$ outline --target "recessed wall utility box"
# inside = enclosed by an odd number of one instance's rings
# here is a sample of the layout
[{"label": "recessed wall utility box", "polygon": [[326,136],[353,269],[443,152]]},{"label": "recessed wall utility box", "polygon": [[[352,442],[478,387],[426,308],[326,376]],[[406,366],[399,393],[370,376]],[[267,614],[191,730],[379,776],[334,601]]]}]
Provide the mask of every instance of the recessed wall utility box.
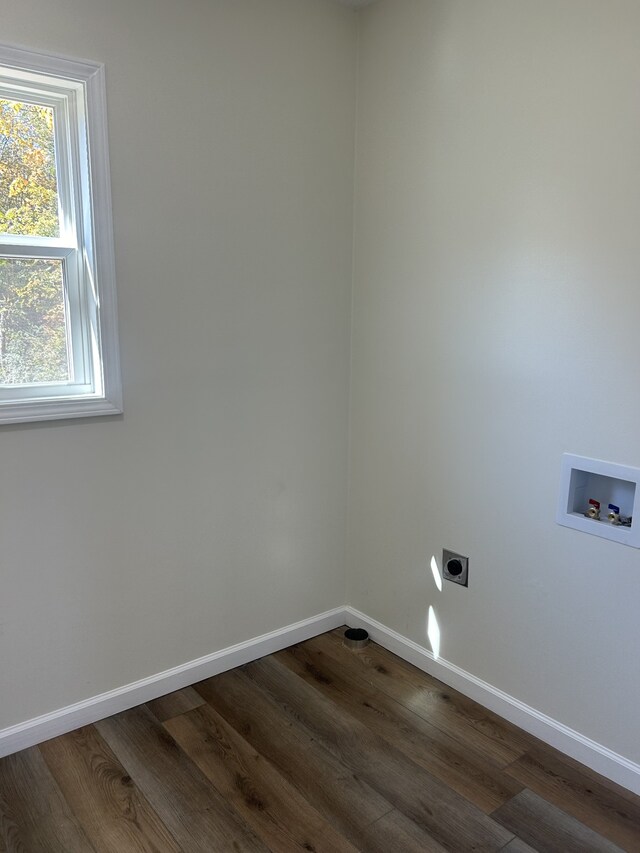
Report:
[{"label": "recessed wall utility box", "polygon": [[[558,524],[640,549],[640,518],[636,519],[635,503],[640,492],[640,469],[571,454],[564,454],[562,463],[559,501],[556,518]],[[607,520],[609,503],[618,507],[621,519],[631,518],[631,525],[613,524]],[[589,500],[600,502],[600,520],[588,516]]]}]

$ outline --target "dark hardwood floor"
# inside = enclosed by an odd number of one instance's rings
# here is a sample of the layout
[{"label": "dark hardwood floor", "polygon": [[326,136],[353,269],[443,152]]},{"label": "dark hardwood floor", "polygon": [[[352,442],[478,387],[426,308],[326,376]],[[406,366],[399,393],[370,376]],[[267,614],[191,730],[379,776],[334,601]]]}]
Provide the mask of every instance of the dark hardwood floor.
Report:
[{"label": "dark hardwood floor", "polygon": [[604,853],[617,850],[640,852],[640,799],[557,752],[376,645],[354,652],[344,648],[340,629],[43,744],[0,760],[0,853],[128,853],[134,851],[221,853],[225,851],[314,851],[318,853],[402,853],[406,851],[505,851],[509,853]]}]

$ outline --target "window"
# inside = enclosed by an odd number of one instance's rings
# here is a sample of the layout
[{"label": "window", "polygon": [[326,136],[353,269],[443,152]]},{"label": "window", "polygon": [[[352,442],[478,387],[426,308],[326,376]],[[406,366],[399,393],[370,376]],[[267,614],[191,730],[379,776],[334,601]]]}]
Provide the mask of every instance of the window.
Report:
[{"label": "window", "polygon": [[116,315],[115,282],[106,125],[104,73],[101,65],[0,46],[0,423],[112,414],[122,411]]}]

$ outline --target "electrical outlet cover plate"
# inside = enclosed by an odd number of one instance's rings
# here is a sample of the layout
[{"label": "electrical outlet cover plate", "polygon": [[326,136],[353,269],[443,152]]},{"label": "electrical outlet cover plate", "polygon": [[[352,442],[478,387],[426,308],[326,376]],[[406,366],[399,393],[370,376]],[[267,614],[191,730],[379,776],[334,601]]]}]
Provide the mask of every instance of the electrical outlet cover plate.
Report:
[{"label": "electrical outlet cover plate", "polygon": [[443,549],[443,556],[442,563],[444,580],[445,579],[466,587],[468,586],[468,580],[469,558],[447,549]]}]

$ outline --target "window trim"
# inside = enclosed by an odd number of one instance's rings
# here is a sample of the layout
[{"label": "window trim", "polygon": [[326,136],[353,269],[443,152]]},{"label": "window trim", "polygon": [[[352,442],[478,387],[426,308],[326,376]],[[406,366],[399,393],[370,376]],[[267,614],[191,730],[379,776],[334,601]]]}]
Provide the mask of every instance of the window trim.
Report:
[{"label": "window trim", "polygon": [[[80,290],[82,333],[86,339],[84,348],[91,362],[86,368],[92,382],[86,385],[28,385],[32,395],[0,400],[0,424],[119,414],[123,409],[117,325],[117,313],[111,195],[107,133],[105,72],[103,64],[0,44],[0,75],[15,81],[16,85],[43,85],[34,75],[46,75],[59,81],[61,86],[76,90],[77,114],[70,116],[70,125],[78,135],[80,148],[72,158],[78,168],[71,178],[74,189],[73,205],[77,219],[75,231],[82,240],[77,250],[84,271]],[[0,253],[5,246],[4,256],[11,256],[12,248],[21,254],[63,257],[69,250],[69,241],[63,237],[61,229],[61,238],[22,238],[18,235],[4,235],[0,240]]]}]

